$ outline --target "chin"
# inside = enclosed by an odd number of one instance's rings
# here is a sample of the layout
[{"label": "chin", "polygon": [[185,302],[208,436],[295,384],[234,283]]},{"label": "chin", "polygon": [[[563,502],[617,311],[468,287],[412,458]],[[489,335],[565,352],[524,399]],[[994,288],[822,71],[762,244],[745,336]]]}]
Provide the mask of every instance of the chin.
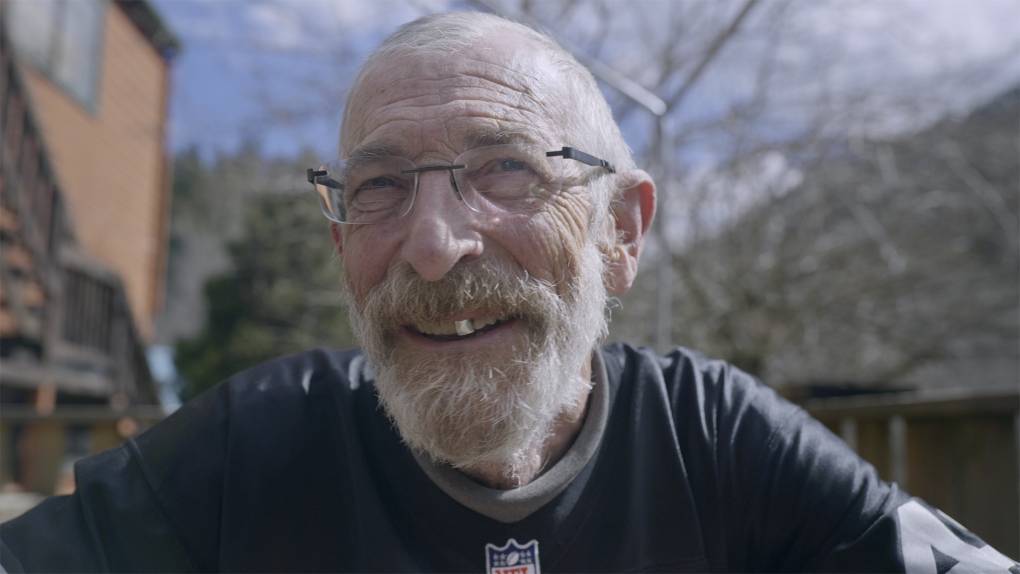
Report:
[{"label": "chin", "polygon": [[436,461],[464,470],[491,467],[509,470],[532,463],[530,459],[545,443],[559,414],[586,397],[591,384],[578,375],[578,371],[563,372],[563,365],[554,354],[540,352],[512,358],[469,357],[457,362],[419,357],[407,357],[408,362],[397,360],[378,370],[376,384],[381,403],[408,446]]}]

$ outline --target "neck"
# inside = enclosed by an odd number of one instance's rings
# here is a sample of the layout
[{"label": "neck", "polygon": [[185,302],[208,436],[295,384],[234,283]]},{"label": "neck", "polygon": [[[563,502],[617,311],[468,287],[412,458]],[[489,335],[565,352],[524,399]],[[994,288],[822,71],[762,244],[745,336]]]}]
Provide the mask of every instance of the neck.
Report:
[{"label": "neck", "polygon": [[[491,488],[505,490],[521,487],[532,482],[547,469],[559,461],[573,443],[582,428],[588,409],[591,392],[575,405],[568,405],[556,419],[548,438],[540,445],[525,453],[520,462],[512,467],[500,465],[481,465],[468,469],[462,471],[478,482]],[[590,362],[585,364],[582,373],[586,380],[591,380]]]}]

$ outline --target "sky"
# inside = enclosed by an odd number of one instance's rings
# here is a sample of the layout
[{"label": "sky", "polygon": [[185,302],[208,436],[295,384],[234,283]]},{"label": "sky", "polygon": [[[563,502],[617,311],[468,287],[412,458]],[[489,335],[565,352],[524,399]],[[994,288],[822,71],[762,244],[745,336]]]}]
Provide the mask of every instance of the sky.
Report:
[{"label": "sky", "polygon": [[[340,115],[348,83],[367,54],[401,24],[429,13],[463,6],[471,0],[151,0],[184,47],[174,62],[170,126],[171,148],[176,151],[196,145],[206,158],[236,150],[244,141],[257,140],[265,154],[290,157],[310,148],[325,162],[335,158]],[[874,102],[871,108],[895,110],[894,102],[905,96],[924,104],[923,120],[930,121],[948,114],[959,114],[1020,82],[1020,0],[790,0],[788,26],[779,32],[778,62],[783,70],[771,92],[774,100],[794,103],[780,110],[796,118],[801,112],[795,104],[818,90],[835,90],[849,99],[864,98]],[[741,0],[604,0],[612,23],[603,31],[591,11],[576,10],[567,22],[557,23],[552,32],[569,47],[589,48],[601,42],[599,60],[646,87],[654,84],[654,73],[647,63],[649,44],[686,43],[696,47],[731,17]],[[727,47],[673,120],[677,129],[723,116],[752,89],[762,47],[755,37]],[[783,190],[797,183],[784,157],[765,156],[752,182],[725,180],[715,182],[723,191],[719,221],[734,217],[736,199],[756,196],[762,186]],[[890,114],[861,122],[859,129],[893,133],[917,124],[918,118]],[[640,150],[652,119],[641,110],[624,122],[624,134],[632,148]],[[703,8],[705,25],[690,25],[681,37],[665,17],[673,10],[689,10],[692,5]],[[694,143],[686,153],[711,159],[710,142]],[[711,167],[689,171],[690,178],[712,180]],[[163,362],[154,363],[156,370],[165,369],[169,350],[161,348]],[[625,99],[603,85],[610,103]],[[541,9],[551,11],[554,1],[532,2]],[[485,0],[511,7],[516,0]],[[765,7],[777,6],[781,0],[763,0]]]},{"label": "sky", "polygon": [[[176,150],[195,145],[207,156],[234,150],[246,140],[258,140],[266,154],[289,156],[310,148],[326,160],[336,153],[336,138],[344,93],[357,66],[371,49],[400,24],[429,13],[464,5],[455,0],[152,0],[184,47],[175,62],[171,108],[171,147]],[[810,90],[813,60],[823,55],[836,64],[826,66],[825,87],[866,86],[868,98],[881,99],[911,91],[929,98],[931,114],[958,113],[1020,81],[1020,57],[1007,57],[1020,51],[1020,0],[883,0],[848,2],[793,0],[792,32],[783,37],[782,65],[808,73],[788,82],[788,96],[795,99]],[[632,40],[639,35],[670,40],[674,30],[656,29],[656,15],[680,5],[669,0],[608,1],[617,11],[601,54],[605,62],[647,85],[653,80],[642,76],[642,46]],[[727,49],[686,106],[682,116],[690,120],[720,113],[753,84],[753,64],[756,47],[752,40]],[[563,41],[583,39],[594,23],[581,12],[555,31]],[[626,127],[628,140],[640,140],[645,122]],[[720,22],[736,4],[717,1]],[[897,129],[896,117],[881,119],[887,129]],[[513,7],[517,2],[502,0],[503,5]]]},{"label": "sky", "polygon": [[[184,46],[175,62],[171,111],[171,147],[176,150],[196,144],[205,155],[236,149],[245,139],[258,139],[267,154],[292,155],[306,147],[324,154],[334,153],[342,101],[322,101],[319,95],[309,98],[307,85],[333,85],[341,93],[349,75],[368,50],[401,23],[430,12],[432,4],[392,0],[301,0],[268,2],[240,0],[155,0],[154,4]],[[356,53],[338,54],[332,47],[337,37],[360,48]],[[296,102],[305,102],[310,111],[302,111],[302,118],[278,118],[287,115]],[[435,6],[440,9],[446,2],[436,2]]]}]

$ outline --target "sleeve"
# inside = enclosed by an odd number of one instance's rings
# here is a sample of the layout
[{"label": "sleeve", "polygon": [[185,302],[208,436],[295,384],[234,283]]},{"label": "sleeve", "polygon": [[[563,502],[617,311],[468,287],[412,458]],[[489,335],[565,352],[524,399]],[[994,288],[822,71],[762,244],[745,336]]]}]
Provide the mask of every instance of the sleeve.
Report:
[{"label": "sleeve", "polygon": [[215,570],[229,390],[223,385],[192,401],[163,422],[121,447],[80,460],[75,467],[76,491],[71,495],[51,498],[16,519],[0,525],[0,564],[10,572],[185,572]]},{"label": "sleeve", "polygon": [[12,573],[39,571],[56,572],[100,571],[104,569],[100,557],[96,554],[90,529],[83,515],[77,496],[62,496],[47,499],[32,510],[18,518],[0,526],[0,566]]},{"label": "sleeve", "polygon": [[942,512],[913,497],[896,507],[894,512],[884,514],[858,540],[834,549],[820,561],[818,570],[859,572],[871,567],[872,556],[892,555],[896,559],[894,571],[909,574],[982,573],[1020,574],[1020,565],[999,552]]},{"label": "sleeve", "polygon": [[731,383],[736,386],[728,398],[733,414],[719,428],[734,446],[728,470],[738,504],[732,509],[747,519],[738,521],[738,544],[746,545],[748,567],[775,571],[902,572],[908,574],[941,574],[947,572],[996,572],[1020,574],[1020,567],[940,512],[880,479],[872,466],[861,459],[822,424],[749,377],[735,371]]},{"label": "sleeve", "polygon": [[177,536],[153,497],[150,489],[125,446],[81,461],[76,467],[77,490],[73,495],[50,498],[20,517],[3,525],[0,531],[4,553],[1,561],[9,571],[39,572],[174,571],[195,571],[177,540]]}]

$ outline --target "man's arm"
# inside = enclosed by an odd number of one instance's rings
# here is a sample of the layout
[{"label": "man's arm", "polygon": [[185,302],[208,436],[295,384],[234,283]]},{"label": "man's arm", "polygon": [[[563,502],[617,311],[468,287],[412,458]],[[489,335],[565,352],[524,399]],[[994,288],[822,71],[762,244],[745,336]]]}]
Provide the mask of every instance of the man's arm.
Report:
[{"label": "man's arm", "polygon": [[[819,570],[838,571],[860,571],[868,566],[870,556],[894,551],[899,561],[897,567],[908,574],[977,573],[1001,573],[1020,574],[1020,565],[996,550],[942,512],[917,499],[909,499],[896,508],[894,512],[881,517],[865,535],[842,548],[837,547],[820,561]],[[896,541],[890,549],[890,541]]]},{"label": "man's arm", "polygon": [[92,534],[85,520],[76,496],[62,496],[48,499],[24,515],[0,526],[0,566],[10,573],[39,571],[54,572],[87,572],[104,570],[101,560],[95,551]]},{"label": "man's arm", "polygon": [[937,574],[949,572],[996,572],[1020,574],[1020,566],[991,547],[944,514],[881,480],[872,466],[861,459],[826,428],[797,407],[776,396],[769,388],[746,380],[738,384],[745,387],[747,395],[732,430],[740,464],[729,471],[739,475],[735,484],[745,485],[739,495],[743,509],[750,518],[745,541],[752,547],[752,562],[780,570],[867,572],[904,572],[908,574]]},{"label": "man's arm", "polygon": [[76,468],[77,491],[71,495],[50,498],[21,516],[0,526],[0,562],[10,572],[66,572],[151,571],[154,566],[165,571],[195,571],[176,534],[152,496],[150,489],[125,446],[82,460]]}]

